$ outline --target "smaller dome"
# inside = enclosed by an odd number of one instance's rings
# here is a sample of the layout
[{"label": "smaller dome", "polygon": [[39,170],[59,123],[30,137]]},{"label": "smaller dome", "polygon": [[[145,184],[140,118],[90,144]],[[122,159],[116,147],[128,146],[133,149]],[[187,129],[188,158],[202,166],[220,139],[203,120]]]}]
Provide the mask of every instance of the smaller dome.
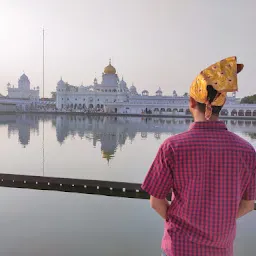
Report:
[{"label": "smaller dome", "polygon": [[142,93],[143,94],[148,94],[149,92],[147,90],[143,90]]},{"label": "smaller dome", "polygon": [[162,93],[162,91],[160,87],[156,92],[156,94],[158,94]]},{"label": "smaller dome", "polygon": [[156,92],[156,96],[162,96],[163,93],[160,87],[159,88]]},{"label": "smaller dome", "polygon": [[24,73],[20,78],[20,80],[29,80],[26,74]]},{"label": "smaller dome", "polygon": [[65,83],[62,79],[62,77],[59,82],[57,84],[58,86],[62,86],[66,84]]},{"label": "smaller dome", "polygon": [[127,84],[123,79],[123,77],[119,84],[122,86],[127,86]]},{"label": "smaller dome", "polygon": [[133,84],[130,88],[131,92],[132,91],[136,90],[136,88]]}]

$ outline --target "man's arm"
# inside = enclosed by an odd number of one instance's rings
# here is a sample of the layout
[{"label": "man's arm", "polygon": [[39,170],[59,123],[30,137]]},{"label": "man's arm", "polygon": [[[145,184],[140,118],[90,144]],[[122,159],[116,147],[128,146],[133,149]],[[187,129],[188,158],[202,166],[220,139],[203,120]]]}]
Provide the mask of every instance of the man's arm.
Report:
[{"label": "man's arm", "polygon": [[159,199],[155,197],[151,196],[150,199],[150,204],[153,209],[165,220],[167,220],[167,213],[169,205],[169,201],[168,203],[167,199]]},{"label": "man's arm", "polygon": [[237,219],[245,215],[254,210],[254,200],[241,200],[239,207],[239,209],[237,215]]}]

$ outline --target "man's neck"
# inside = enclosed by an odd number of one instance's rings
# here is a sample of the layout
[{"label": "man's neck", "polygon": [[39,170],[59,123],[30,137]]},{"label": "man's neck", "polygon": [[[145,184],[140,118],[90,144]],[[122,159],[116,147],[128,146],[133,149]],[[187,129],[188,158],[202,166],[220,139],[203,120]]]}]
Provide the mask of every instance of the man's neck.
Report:
[{"label": "man's neck", "polygon": [[195,115],[194,118],[194,122],[198,122],[213,121],[219,121],[219,116],[214,115],[213,114],[209,120],[206,119],[204,114],[198,113],[200,114]]}]

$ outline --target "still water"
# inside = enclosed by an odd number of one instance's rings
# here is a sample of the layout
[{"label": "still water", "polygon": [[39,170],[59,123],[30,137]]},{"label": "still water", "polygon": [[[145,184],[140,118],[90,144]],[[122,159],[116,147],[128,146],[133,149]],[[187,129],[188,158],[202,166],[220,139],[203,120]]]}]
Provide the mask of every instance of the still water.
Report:
[{"label": "still water", "polygon": [[[1,161],[1,173],[10,173],[59,177],[78,178],[133,182],[142,182],[160,144],[168,137],[183,131],[187,130],[192,120],[186,119],[179,119],[120,117],[90,117],[59,115],[0,115]],[[148,256],[159,255],[159,249],[163,228],[162,220],[150,209],[147,200],[116,198],[91,195],[7,188],[0,188],[0,223],[1,227],[0,236],[0,254],[9,256],[56,255],[126,255],[143,255]],[[237,238],[235,246],[236,256],[243,255],[251,256],[256,254],[256,249],[254,245],[256,240],[256,211],[239,220]],[[229,129],[247,140],[256,148],[256,121],[236,121],[227,120],[226,123]]]}]

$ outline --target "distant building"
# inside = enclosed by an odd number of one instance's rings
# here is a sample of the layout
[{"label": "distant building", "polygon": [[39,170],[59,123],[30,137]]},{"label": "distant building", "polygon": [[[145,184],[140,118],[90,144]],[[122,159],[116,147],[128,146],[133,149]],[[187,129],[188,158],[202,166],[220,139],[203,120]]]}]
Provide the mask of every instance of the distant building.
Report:
[{"label": "distant building", "polygon": [[30,87],[30,81],[27,76],[27,75],[24,74],[19,78],[18,83],[18,87],[11,86],[9,82],[7,85],[8,95],[7,97],[13,99],[24,99],[28,100],[33,103],[35,103],[39,102],[39,87],[34,87],[32,90]]}]

